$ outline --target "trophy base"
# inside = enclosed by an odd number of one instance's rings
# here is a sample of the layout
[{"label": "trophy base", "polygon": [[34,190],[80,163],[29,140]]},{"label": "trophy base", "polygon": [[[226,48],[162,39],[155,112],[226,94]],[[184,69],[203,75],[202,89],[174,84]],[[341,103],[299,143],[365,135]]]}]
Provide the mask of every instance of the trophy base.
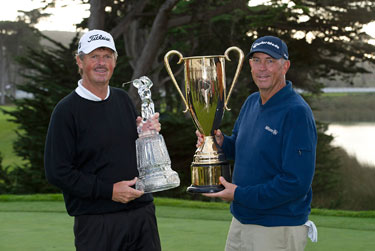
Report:
[{"label": "trophy base", "polygon": [[174,188],[179,186],[180,184],[180,180],[177,173],[173,171],[169,171],[169,172],[158,173],[144,177],[139,177],[139,178],[136,183],[136,189],[139,190],[143,191],[146,193],[152,193],[166,190]]},{"label": "trophy base", "polygon": [[219,192],[223,190],[224,190],[224,186],[220,185],[208,186],[196,186],[192,185],[187,188],[187,192],[192,193],[214,193]]},{"label": "trophy base", "polygon": [[147,193],[151,193],[174,188],[180,186],[180,180],[178,174],[171,169],[171,164],[168,152],[162,134],[151,134],[149,135],[140,137],[136,140],[137,158],[137,167],[139,174],[135,187],[137,190],[141,190]]},{"label": "trophy base", "polygon": [[228,162],[224,161],[224,162],[216,164],[198,164],[193,162],[191,166],[192,178],[192,184],[187,188],[187,192],[194,193],[215,193],[224,190],[224,186],[219,181],[220,176],[224,177],[227,181],[231,182],[231,168]]}]

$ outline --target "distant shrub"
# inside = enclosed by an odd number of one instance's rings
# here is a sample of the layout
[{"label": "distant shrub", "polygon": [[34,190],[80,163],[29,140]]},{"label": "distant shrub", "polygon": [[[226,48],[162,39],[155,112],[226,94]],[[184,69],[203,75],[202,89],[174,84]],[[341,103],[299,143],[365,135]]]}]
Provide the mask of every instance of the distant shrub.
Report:
[{"label": "distant shrub", "polygon": [[375,115],[374,111],[375,103],[375,93],[355,93],[351,94],[350,93],[346,94],[336,95],[331,94],[327,95],[324,94],[320,96],[311,99],[311,104],[313,108],[314,115],[318,120],[326,122],[366,122],[375,121]]},{"label": "distant shrub", "polygon": [[338,181],[337,186],[332,190],[328,191],[325,193],[321,193],[313,198],[313,207],[320,208],[338,209],[347,210],[375,210],[375,166],[371,166],[361,165],[356,158],[347,154],[346,151],[341,148],[335,148],[334,154],[338,159],[340,166],[337,173]]}]

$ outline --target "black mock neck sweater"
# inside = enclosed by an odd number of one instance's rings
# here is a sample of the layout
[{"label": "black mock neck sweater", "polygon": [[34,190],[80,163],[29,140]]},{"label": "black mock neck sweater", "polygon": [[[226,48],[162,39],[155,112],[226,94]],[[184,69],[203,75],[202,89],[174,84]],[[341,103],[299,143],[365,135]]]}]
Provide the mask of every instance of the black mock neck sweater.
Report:
[{"label": "black mock neck sweater", "polygon": [[152,201],[152,195],[146,194],[135,200],[125,204],[112,201],[113,184],[120,181],[132,179],[138,175],[136,160],[135,140],[137,139],[136,120],[137,115],[133,104],[126,92],[120,89],[111,87],[110,96],[106,100],[97,102],[88,100],[81,97],[74,91],[60,101],[56,106],[52,114],[48,130],[45,148],[45,170],[48,181],[62,190],[68,213],[73,216],[88,214],[99,214],[115,212],[140,207]]}]

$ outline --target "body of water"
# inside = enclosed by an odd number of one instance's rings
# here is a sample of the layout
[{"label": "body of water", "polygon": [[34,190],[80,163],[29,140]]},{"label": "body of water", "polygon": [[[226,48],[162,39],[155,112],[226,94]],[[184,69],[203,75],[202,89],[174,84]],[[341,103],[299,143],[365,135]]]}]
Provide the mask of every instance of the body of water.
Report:
[{"label": "body of water", "polygon": [[374,93],[375,91],[375,87],[337,87],[325,87],[327,88],[322,88],[322,91],[325,93]]},{"label": "body of water", "polygon": [[333,145],[342,147],[347,151],[350,156],[355,156],[360,163],[364,164],[368,164],[375,167],[375,122],[368,123],[334,123],[330,124],[326,134],[332,134],[335,138],[332,143]]}]

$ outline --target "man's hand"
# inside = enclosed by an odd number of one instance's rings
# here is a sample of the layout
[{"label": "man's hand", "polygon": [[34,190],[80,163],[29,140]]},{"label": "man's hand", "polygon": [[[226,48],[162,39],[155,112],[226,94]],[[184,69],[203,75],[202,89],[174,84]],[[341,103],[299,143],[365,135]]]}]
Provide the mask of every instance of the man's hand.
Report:
[{"label": "man's hand", "polygon": [[[221,147],[223,145],[224,137],[220,129],[218,129],[214,131],[215,140],[217,144]],[[204,142],[204,135],[199,132],[199,130],[196,130],[197,142],[196,147],[199,148]]]},{"label": "man's hand", "polygon": [[113,189],[112,200],[117,202],[126,203],[127,203],[143,195],[145,193],[142,191],[140,191],[133,188],[131,186],[135,185],[137,179],[136,177],[132,180],[128,181],[124,181],[118,182],[113,185]]},{"label": "man's hand", "polygon": [[234,199],[234,194],[235,190],[237,187],[237,185],[228,182],[222,177],[220,177],[220,181],[221,183],[225,188],[225,189],[219,192],[215,193],[207,193],[201,194],[207,197],[218,198],[220,198],[225,201],[233,201]]},{"label": "man's hand", "polygon": [[214,131],[215,139],[216,143],[221,147],[223,144],[224,139],[224,135],[222,133],[220,129],[218,129]]},{"label": "man's hand", "polygon": [[151,118],[144,123],[142,125],[142,119],[139,115],[136,120],[137,127],[142,126],[142,132],[148,131],[150,130],[154,130],[158,132],[160,132],[161,128],[161,123],[160,125],[159,118],[160,115],[157,111]]},{"label": "man's hand", "polygon": [[198,149],[204,142],[204,135],[199,132],[199,130],[195,130],[197,131],[195,132],[197,137],[197,141],[196,146]]}]

